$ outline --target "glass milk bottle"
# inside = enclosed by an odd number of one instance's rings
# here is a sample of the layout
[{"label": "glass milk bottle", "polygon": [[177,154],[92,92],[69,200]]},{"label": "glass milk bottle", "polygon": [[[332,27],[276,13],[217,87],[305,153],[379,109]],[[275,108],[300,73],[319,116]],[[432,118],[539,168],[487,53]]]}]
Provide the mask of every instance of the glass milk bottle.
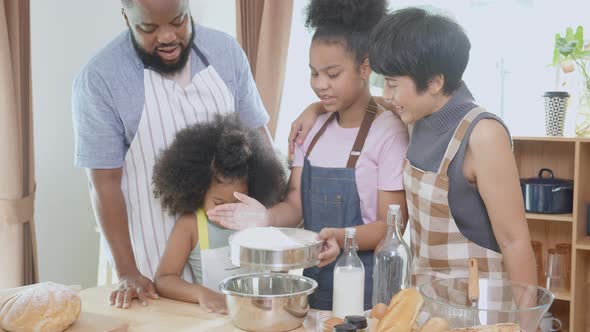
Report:
[{"label": "glass milk bottle", "polygon": [[410,249],[403,239],[401,234],[402,220],[401,210],[399,205],[389,205],[387,220],[387,232],[385,237],[378,245],[375,250],[374,255],[373,284],[372,304],[382,303],[389,304],[392,297],[401,290],[409,287],[410,279],[410,264],[411,262]]},{"label": "glass milk bottle", "polygon": [[364,292],[365,274],[363,264],[357,254],[357,243],[355,238],[356,228],[346,228],[345,233],[344,252],[337,262],[334,269],[333,298],[333,315],[342,319],[347,316],[354,315],[363,315],[364,311]]}]

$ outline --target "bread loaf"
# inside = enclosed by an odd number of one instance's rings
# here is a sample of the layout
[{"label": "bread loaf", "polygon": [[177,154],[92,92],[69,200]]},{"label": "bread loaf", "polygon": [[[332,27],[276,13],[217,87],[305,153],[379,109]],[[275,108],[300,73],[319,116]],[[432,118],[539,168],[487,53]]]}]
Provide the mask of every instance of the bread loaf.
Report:
[{"label": "bread loaf", "polygon": [[434,317],[432,318],[431,318],[424,324],[420,330],[420,332],[444,332],[448,330],[449,326],[448,322],[444,319],[439,317]]},{"label": "bread loaf", "polygon": [[78,319],[81,309],[81,300],[77,293],[65,286],[49,282],[45,282],[24,290],[16,294],[5,303],[0,310],[0,326],[5,330],[11,332],[62,332]]},{"label": "bread loaf", "polygon": [[411,332],[419,312],[424,302],[420,293],[414,288],[411,288],[402,290],[393,297],[386,313],[380,320],[377,328],[377,332]]}]

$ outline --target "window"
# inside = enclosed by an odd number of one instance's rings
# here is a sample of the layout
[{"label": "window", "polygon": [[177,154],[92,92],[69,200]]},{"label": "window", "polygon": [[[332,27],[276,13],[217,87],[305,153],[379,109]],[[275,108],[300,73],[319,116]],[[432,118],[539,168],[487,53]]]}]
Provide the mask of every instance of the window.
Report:
[{"label": "window", "polygon": [[[585,25],[586,36],[590,36],[590,26],[587,15],[590,10],[590,2],[586,0],[568,0],[557,2],[550,0],[458,0],[452,1],[436,0],[426,1],[406,0],[393,0],[391,10],[412,6],[417,6],[448,15],[458,21],[466,31],[472,44],[470,59],[464,78],[479,105],[503,118],[513,135],[544,135],[544,107],[542,93],[556,89],[574,92],[577,88],[575,74],[557,75],[555,68],[548,66],[552,60],[554,36],[557,32],[563,33],[567,26]],[[294,12],[284,91],[276,136],[276,141],[283,152],[287,150],[287,140],[291,122],[311,103],[317,100],[309,85],[308,52],[312,33],[304,27],[306,1],[294,1]],[[566,134],[573,134],[575,110],[575,99],[573,99],[566,120]],[[374,93],[378,95],[379,89],[374,87]]]}]

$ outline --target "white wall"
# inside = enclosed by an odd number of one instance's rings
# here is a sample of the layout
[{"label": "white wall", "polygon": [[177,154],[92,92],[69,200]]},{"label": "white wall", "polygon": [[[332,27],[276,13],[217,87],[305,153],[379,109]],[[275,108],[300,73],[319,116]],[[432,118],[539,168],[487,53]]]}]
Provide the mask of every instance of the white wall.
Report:
[{"label": "white wall", "polygon": [[[36,174],[37,187],[36,204],[36,218],[40,280],[45,281],[50,280],[67,284],[79,284],[88,287],[96,284],[98,253],[98,236],[94,229],[95,223],[89,199],[84,171],[73,166],[74,144],[70,104],[72,80],[81,67],[104,45],[125,28],[120,12],[120,1],[73,0],[61,1],[31,0],[32,62]],[[219,0],[215,1],[193,0],[191,6],[195,21],[227,32],[235,36],[235,0]]]},{"label": "white wall", "polygon": [[235,16],[236,10],[236,0],[191,0],[191,12],[196,23],[201,24],[205,26],[223,31],[235,37],[236,35],[236,20]]}]

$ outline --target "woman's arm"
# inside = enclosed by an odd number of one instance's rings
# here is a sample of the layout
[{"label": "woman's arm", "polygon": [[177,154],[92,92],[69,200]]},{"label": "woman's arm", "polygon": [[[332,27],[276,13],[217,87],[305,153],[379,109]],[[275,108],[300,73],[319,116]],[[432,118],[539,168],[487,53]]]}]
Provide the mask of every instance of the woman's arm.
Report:
[{"label": "woman's arm", "polygon": [[320,102],[316,102],[308,106],[299,116],[292,124],[288,140],[289,140],[289,156],[292,156],[295,150],[295,145],[302,145],[310,131],[311,131],[319,116],[325,112],[324,108]]},{"label": "woman's arm", "polygon": [[379,191],[378,198],[378,204],[377,219],[380,220],[387,221],[387,217],[389,205],[399,205],[402,213],[402,227],[400,231],[402,235],[407,225],[408,219],[407,203],[406,201],[405,190],[400,190],[398,191]]},{"label": "woman's arm", "polygon": [[165,251],[160,261],[155,277],[155,284],[159,293],[165,297],[181,301],[193,303],[200,303],[203,308],[209,312],[226,313],[226,309],[224,296],[210,290],[203,286],[187,282],[181,278],[182,272],[191,252],[196,244],[198,238],[196,217],[192,214],[184,214],[176,223],[168,240]]},{"label": "woman's arm", "polygon": [[464,172],[467,178],[475,181],[478,190],[485,204],[495,236],[504,258],[504,263],[511,281],[535,285],[537,284],[535,261],[532,249],[528,225],[526,220],[522,195],[519,182],[519,177],[509,137],[504,127],[498,121],[483,119],[475,126],[468,144],[464,165]]}]

